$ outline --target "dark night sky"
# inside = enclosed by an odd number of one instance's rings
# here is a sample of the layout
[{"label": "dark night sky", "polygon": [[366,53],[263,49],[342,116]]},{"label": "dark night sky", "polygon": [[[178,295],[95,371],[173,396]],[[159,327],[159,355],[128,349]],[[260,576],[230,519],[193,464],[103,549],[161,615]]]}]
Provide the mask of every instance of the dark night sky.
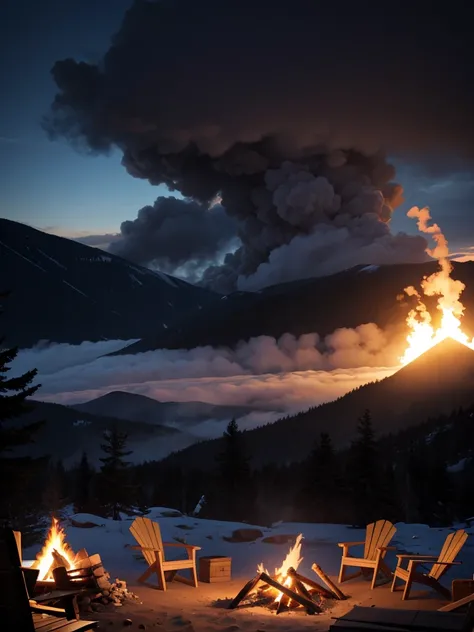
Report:
[{"label": "dark night sky", "polygon": [[[96,92],[91,76],[82,79],[74,67],[60,67],[54,83],[50,71],[56,61],[67,57],[97,66],[109,48],[111,36],[117,32],[131,0],[42,0],[8,0],[2,4],[0,50],[2,60],[0,116],[0,215],[67,235],[119,232],[121,221],[135,219],[138,210],[167,192],[165,167],[148,163],[135,178],[120,164],[123,149],[142,153],[136,165],[128,157],[127,167],[136,176],[150,142],[162,153],[171,153],[179,163],[178,192],[207,202],[219,183],[210,184],[208,168],[215,174],[215,157],[237,141],[247,147],[267,134],[292,136],[285,126],[297,122],[298,132],[286,147],[298,145],[298,152],[280,151],[278,161],[301,159],[301,137],[312,138],[315,124],[324,116],[342,149],[358,148],[361,143],[381,144],[398,171],[395,178],[405,189],[405,203],[396,210],[391,222],[392,232],[417,230],[404,213],[411,205],[428,205],[456,251],[473,245],[472,201],[474,190],[472,131],[472,83],[467,62],[469,51],[468,21],[455,2],[444,5],[438,14],[431,3],[401,3],[398,8],[367,2],[346,13],[345,3],[333,2],[321,9],[321,4],[302,0],[287,3],[249,2],[181,2],[179,11],[173,11],[174,0],[166,0],[161,19],[146,8],[137,9],[108,58]],[[58,76],[63,92],[76,109],[75,132],[79,128],[82,148],[107,149],[109,155],[81,155],[62,137],[51,143],[40,124],[58,91]],[[196,142],[204,158],[193,174],[182,164],[179,143],[184,139]],[[241,187],[255,186],[256,180],[251,174]],[[202,195],[194,180],[209,183]],[[60,136],[78,136],[70,129],[60,129]],[[220,129],[218,139],[210,129],[214,125]],[[222,230],[231,230],[220,218]]]}]

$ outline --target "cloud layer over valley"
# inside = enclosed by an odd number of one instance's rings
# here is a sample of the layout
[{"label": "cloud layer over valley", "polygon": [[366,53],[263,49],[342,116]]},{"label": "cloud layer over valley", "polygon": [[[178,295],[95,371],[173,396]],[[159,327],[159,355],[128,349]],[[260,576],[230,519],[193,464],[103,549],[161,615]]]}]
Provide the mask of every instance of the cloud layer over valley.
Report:
[{"label": "cloud layer over valley", "polygon": [[76,346],[63,344],[41,345],[31,349],[21,349],[12,369],[14,374],[38,367],[38,381],[43,385],[36,397],[41,400],[67,404],[77,403],[95,398],[114,390],[123,390],[148,396],[161,401],[202,401],[215,404],[246,405],[258,413],[247,421],[250,425],[274,420],[280,413],[297,411],[335,398],[364,383],[385,377],[395,370],[401,350],[401,341],[382,331],[372,322],[353,329],[338,329],[322,341],[316,333],[303,335],[299,339],[287,333],[277,340],[265,335],[239,344],[236,349],[201,347],[190,350],[160,350],[134,355],[103,356],[127,345],[132,341],[85,342]]}]

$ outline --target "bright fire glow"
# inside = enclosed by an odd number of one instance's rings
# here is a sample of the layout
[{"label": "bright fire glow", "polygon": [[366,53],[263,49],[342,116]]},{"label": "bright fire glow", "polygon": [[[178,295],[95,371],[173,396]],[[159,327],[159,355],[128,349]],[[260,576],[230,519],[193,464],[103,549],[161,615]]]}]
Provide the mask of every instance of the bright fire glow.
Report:
[{"label": "bright fire glow", "polygon": [[431,218],[428,208],[414,207],[407,212],[408,217],[416,218],[418,227],[421,232],[431,235],[436,243],[435,248],[427,250],[428,254],[439,261],[440,270],[423,279],[421,283],[422,293],[427,296],[439,296],[437,309],[441,311],[441,323],[438,329],[433,328],[431,316],[422,300],[422,295],[412,286],[405,288],[405,293],[409,296],[414,296],[417,300],[417,306],[411,310],[407,318],[407,323],[411,331],[407,337],[408,346],[400,360],[401,364],[406,365],[443,340],[450,337],[474,350],[474,337],[471,341],[461,329],[461,320],[465,308],[459,298],[465,287],[462,282],[451,278],[452,265],[448,258],[449,253],[447,240],[437,224],[428,225]]},{"label": "bright fire glow", "polygon": [[[303,534],[299,534],[296,539],[295,544],[291,547],[280,568],[275,569],[274,576],[279,583],[287,587],[291,588],[292,582],[292,577],[287,575],[289,568],[297,569],[303,558],[301,558],[301,542],[303,538]],[[265,573],[269,574],[267,570],[264,568],[262,563],[260,563],[257,569],[259,573],[265,572]],[[274,602],[279,602],[284,594],[279,590]]]},{"label": "bright fire glow", "polygon": [[75,554],[65,541],[66,535],[65,531],[60,527],[57,519],[53,518],[52,522],[43,547],[41,551],[38,555],[32,567],[39,570],[38,580],[44,580],[51,579],[51,575],[50,570],[54,562],[53,550],[60,554],[67,562],[70,568],[74,566]]}]

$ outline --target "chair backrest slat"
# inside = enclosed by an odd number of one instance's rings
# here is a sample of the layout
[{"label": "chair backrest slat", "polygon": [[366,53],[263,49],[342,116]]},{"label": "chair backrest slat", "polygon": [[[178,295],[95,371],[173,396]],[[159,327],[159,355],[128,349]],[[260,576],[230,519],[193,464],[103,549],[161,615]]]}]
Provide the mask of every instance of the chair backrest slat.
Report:
[{"label": "chair backrest slat", "polygon": [[34,627],[28,594],[23,573],[20,567],[20,559],[15,535],[11,529],[3,528],[0,532],[0,622],[2,630],[20,630],[24,632],[34,632]]},{"label": "chair backrest slat", "polygon": [[367,527],[364,554],[364,558],[370,560],[374,560],[376,556],[378,548],[388,546],[396,531],[396,527],[388,520],[380,520],[374,523],[370,523]]},{"label": "chair backrest slat", "polygon": [[453,562],[468,538],[468,533],[462,529],[448,535],[445,541],[441,551],[438,557],[437,563],[434,564],[428,574],[428,576],[438,581],[449,569],[449,567],[439,563],[442,562]]},{"label": "chair backrest slat", "polygon": [[[163,547],[161,534],[159,524],[145,517],[137,517],[129,528],[131,532],[140,546],[157,550],[163,551]],[[155,554],[151,551],[143,551],[143,556],[150,566],[155,562]]]}]

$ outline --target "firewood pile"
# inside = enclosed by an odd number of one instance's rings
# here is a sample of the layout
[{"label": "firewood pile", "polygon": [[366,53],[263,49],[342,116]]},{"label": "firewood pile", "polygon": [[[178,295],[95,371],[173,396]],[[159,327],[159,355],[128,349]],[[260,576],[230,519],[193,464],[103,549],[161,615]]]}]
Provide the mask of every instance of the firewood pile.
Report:
[{"label": "firewood pile", "polygon": [[89,555],[85,549],[81,549],[77,554],[75,559],[74,568],[68,568],[64,565],[57,565],[52,571],[56,591],[79,590],[77,601],[80,609],[88,612],[101,610],[109,604],[120,608],[127,599],[138,599],[137,595],[131,592],[127,588],[126,582],[117,578],[113,581],[103,565],[99,554]]},{"label": "firewood pile", "polygon": [[227,607],[235,610],[245,599],[248,605],[260,605],[276,610],[276,614],[293,609],[303,608],[310,615],[322,613],[325,600],[343,600],[347,598],[317,564],[313,564],[312,569],[325,584],[324,586],[312,579],[298,573],[293,567],[289,568],[284,577],[278,576],[271,576],[265,572],[258,572],[256,576],[247,583]]}]

